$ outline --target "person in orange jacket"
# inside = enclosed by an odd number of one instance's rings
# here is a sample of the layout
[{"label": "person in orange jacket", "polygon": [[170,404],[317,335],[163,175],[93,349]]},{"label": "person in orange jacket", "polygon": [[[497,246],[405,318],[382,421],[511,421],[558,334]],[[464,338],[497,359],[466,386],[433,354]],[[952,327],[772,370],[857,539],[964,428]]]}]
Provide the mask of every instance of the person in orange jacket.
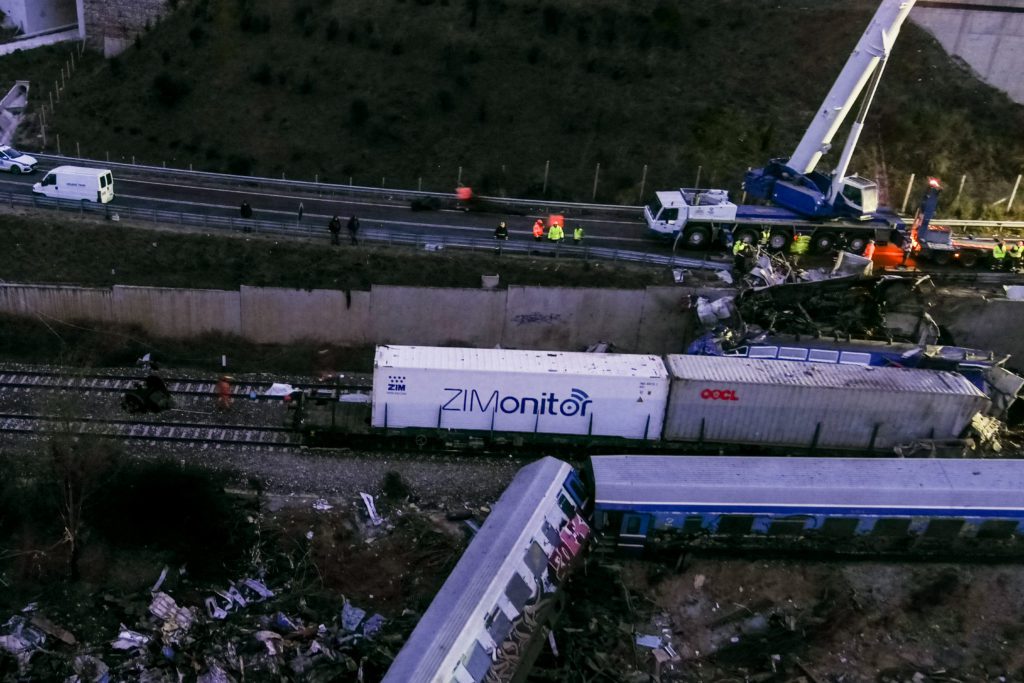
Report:
[{"label": "person in orange jacket", "polygon": [[231,387],[230,383],[231,377],[223,374],[219,379],[216,386],[217,396],[217,406],[218,410],[225,411],[229,410],[231,406]]},{"label": "person in orange jacket", "polygon": [[872,259],[875,252],[876,248],[875,240],[870,239],[864,249],[863,253],[863,257],[868,259]]},{"label": "person in orange jacket", "polygon": [[538,218],[535,222],[533,228],[533,236],[536,241],[540,241],[543,239],[545,232],[544,224],[543,220]]}]

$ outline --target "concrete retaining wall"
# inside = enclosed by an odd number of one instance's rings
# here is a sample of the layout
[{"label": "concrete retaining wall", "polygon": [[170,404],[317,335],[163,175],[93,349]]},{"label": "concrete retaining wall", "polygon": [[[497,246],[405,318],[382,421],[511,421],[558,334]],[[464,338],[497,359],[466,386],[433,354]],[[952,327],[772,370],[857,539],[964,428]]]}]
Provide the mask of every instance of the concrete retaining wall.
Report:
[{"label": "concrete retaining wall", "polygon": [[212,290],[186,290],[162,288],[115,286],[112,292],[112,305],[117,321],[124,324],[135,324],[156,335],[172,337],[190,337],[212,332],[234,335],[242,334],[239,292]]},{"label": "concrete retaining wall", "polygon": [[477,347],[488,347],[502,344],[503,315],[506,307],[506,291],[491,290],[373,286],[371,308],[372,320],[368,330],[368,340],[377,343],[434,345],[457,345]]},{"label": "concrete retaining wall", "polygon": [[239,292],[115,286],[111,290],[47,285],[0,285],[0,312],[68,321],[77,320],[138,325],[154,335],[187,338],[211,332],[236,335],[254,342],[283,344],[305,340],[347,345],[382,343],[575,350],[598,341],[609,341],[622,351],[663,353],[681,351],[690,330],[685,302],[694,289],[667,287],[638,290],[514,287],[507,290],[416,288],[379,286],[369,291],[301,290],[243,287]]},{"label": "concrete retaining wall", "polygon": [[63,321],[78,320],[88,320],[104,323],[119,323],[113,302],[114,295],[111,290],[52,285],[22,285],[0,284],[0,311],[11,314],[33,317],[50,318]]},{"label": "concrete retaining wall", "polygon": [[355,345],[367,343],[370,324],[370,292],[360,291],[347,293],[334,290],[293,290],[242,286],[240,293],[240,336],[258,343],[284,344],[304,340],[326,340],[343,345]]},{"label": "concrete retaining wall", "polygon": [[[349,345],[380,343],[575,350],[599,341],[611,342],[619,351],[658,354],[681,352],[694,335],[694,317],[687,307],[691,294],[715,299],[732,294],[730,289],[654,287],[643,290],[511,287],[506,290],[376,287],[370,291],[302,290],[244,287],[239,291],[197,290],[118,286],[106,289],[51,285],[0,284],[0,312],[51,320],[135,324],[154,335],[187,338],[211,332],[236,335],[253,342],[283,344],[304,341]],[[952,334],[956,344],[1013,355],[1010,365],[1024,370],[1024,303],[965,290],[940,295],[932,316]]]},{"label": "concrete retaining wall", "polygon": [[168,0],[79,0],[85,28],[87,45],[93,49],[102,50],[106,57],[112,57],[122,52],[130,46],[136,35],[142,32],[147,25],[152,26],[169,10]]}]

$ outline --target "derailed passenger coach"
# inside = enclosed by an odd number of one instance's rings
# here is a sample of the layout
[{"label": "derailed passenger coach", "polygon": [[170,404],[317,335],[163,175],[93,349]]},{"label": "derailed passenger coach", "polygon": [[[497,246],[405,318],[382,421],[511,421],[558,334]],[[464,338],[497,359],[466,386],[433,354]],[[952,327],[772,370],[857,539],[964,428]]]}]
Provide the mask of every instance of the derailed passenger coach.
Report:
[{"label": "derailed passenger coach", "polygon": [[584,518],[587,495],[572,466],[549,456],[522,468],[502,495],[397,656],[382,682],[387,683],[436,683],[522,680],[515,673],[528,670],[545,642],[544,634],[566,604],[561,589],[590,537],[590,527]]},{"label": "derailed passenger coach", "polygon": [[899,552],[982,557],[1019,556],[1024,548],[1024,461],[963,459],[730,457],[704,456],[686,457],[617,455],[591,457],[586,477],[594,492],[593,517],[595,532],[605,542],[626,553],[641,554],[682,548],[725,549],[769,548],[851,554]]},{"label": "derailed passenger coach", "polygon": [[596,546],[630,555],[696,550],[820,551],[831,554],[883,555],[896,553],[961,560],[1019,557],[1024,549],[1024,460],[845,458],[690,457],[619,455],[592,457],[582,474],[564,462],[548,456],[521,469],[495,506],[390,667],[384,683],[522,681],[565,601],[564,586],[584,553]]}]

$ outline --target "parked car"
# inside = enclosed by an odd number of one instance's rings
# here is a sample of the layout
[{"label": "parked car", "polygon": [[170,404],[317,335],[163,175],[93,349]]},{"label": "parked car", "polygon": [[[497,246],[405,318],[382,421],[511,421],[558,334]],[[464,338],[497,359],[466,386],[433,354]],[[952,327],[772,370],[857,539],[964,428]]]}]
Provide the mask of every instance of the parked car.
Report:
[{"label": "parked car", "polygon": [[0,169],[7,171],[13,174],[28,173],[33,173],[38,162],[36,158],[15,149],[7,145],[0,145]]}]

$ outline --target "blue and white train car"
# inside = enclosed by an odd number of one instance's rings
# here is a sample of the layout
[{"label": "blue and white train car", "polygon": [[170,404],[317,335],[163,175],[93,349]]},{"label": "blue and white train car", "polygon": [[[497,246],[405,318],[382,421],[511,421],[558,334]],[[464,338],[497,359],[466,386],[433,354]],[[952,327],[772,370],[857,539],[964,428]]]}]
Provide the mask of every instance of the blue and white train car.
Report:
[{"label": "blue and white train car", "polygon": [[521,469],[497,503],[388,670],[383,683],[473,683],[512,680],[520,669],[528,669],[544,641],[544,629],[539,627],[557,615],[561,605],[560,585],[577,556],[584,548],[591,532],[582,512],[588,503],[584,488],[574,469],[566,463],[548,456]]},{"label": "blue and white train car", "polygon": [[741,548],[749,546],[848,552],[906,551],[940,553],[982,552],[987,555],[1024,554],[1024,460],[727,457],[597,456],[591,458],[595,530],[622,550],[635,553],[677,547]]}]

